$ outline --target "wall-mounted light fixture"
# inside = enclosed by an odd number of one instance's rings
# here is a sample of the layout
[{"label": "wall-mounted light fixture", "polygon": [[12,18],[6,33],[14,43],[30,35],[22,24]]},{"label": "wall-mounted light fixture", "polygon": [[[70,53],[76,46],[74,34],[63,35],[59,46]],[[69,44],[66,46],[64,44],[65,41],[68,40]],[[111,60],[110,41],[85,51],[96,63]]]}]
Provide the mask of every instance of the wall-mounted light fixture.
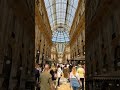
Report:
[{"label": "wall-mounted light fixture", "polygon": [[10,59],[6,60],[6,64],[10,64],[12,62],[9,60]]},{"label": "wall-mounted light fixture", "polygon": [[40,52],[41,51],[37,50],[36,59],[36,63],[39,63],[39,58]]},{"label": "wall-mounted light fixture", "polygon": [[39,52],[41,51],[37,50],[37,54],[41,53]]},{"label": "wall-mounted light fixture", "polygon": [[120,62],[119,63],[118,61],[117,66],[120,67]]},{"label": "wall-mounted light fixture", "polygon": [[112,86],[112,83],[109,83],[109,86]]},{"label": "wall-mounted light fixture", "polygon": [[27,73],[30,74],[31,73],[29,69]]},{"label": "wall-mounted light fixture", "polygon": [[23,69],[23,67],[21,65],[19,69],[22,71]]},{"label": "wall-mounted light fixture", "polygon": [[103,72],[106,72],[107,71],[106,68],[103,68]]},{"label": "wall-mounted light fixture", "polygon": [[118,87],[120,86],[119,84],[118,84],[115,85]]},{"label": "wall-mounted light fixture", "polygon": [[99,73],[95,72],[94,74],[97,75]]}]

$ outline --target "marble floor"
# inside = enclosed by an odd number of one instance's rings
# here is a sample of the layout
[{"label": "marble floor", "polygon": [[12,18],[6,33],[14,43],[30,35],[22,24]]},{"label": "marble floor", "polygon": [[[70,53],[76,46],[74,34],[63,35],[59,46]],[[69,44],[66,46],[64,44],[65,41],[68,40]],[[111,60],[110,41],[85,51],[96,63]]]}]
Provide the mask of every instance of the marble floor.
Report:
[{"label": "marble floor", "polygon": [[[60,82],[60,86],[56,88],[58,89],[56,90],[73,90],[71,86],[70,85],[70,84],[67,79],[66,79],[63,77],[61,77]],[[85,89],[84,88],[84,90],[85,90]]]},{"label": "marble floor", "polygon": [[61,86],[56,89],[58,90],[73,90],[71,86],[70,88],[70,83],[64,83],[60,85]]}]

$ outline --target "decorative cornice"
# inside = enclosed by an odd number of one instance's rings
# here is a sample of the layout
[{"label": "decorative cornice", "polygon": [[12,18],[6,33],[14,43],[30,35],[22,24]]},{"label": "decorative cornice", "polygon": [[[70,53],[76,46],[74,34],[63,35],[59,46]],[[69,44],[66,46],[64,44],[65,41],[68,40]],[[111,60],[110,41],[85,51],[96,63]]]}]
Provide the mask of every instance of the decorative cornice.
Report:
[{"label": "decorative cornice", "polygon": [[51,35],[50,34],[46,29],[43,22],[42,17],[40,15],[39,10],[36,4],[35,6],[35,23],[37,24],[40,31],[43,32],[44,36],[48,39],[45,40],[48,40],[49,44],[52,45]]},{"label": "decorative cornice", "polygon": [[77,27],[72,36],[70,40],[70,46],[72,46],[75,42],[77,40],[77,36],[78,38],[80,34],[84,29],[85,31],[85,14],[82,15],[84,16],[82,16],[80,21]]}]

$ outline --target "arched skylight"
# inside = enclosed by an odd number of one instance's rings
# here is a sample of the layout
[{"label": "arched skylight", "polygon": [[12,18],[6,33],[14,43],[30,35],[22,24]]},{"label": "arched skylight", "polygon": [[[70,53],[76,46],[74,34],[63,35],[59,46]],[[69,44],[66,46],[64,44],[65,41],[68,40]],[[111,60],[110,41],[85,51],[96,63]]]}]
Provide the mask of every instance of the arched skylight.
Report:
[{"label": "arched skylight", "polygon": [[53,34],[52,37],[52,41],[56,43],[58,52],[62,52],[64,51],[65,43],[69,41],[69,32],[72,25],[75,14],[78,4],[78,1],[80,0],[44,0],[48,16],[51,28]]},{"label": "arched skylight", "polygon": [[65,42],[68,42],[69,40],[69,35],[68,31],[64,28],[62,27],[58,27],[60,28],[56,28],[58,29],[53,32],[52,41],[55,42],[63,42],[61,43]]}]

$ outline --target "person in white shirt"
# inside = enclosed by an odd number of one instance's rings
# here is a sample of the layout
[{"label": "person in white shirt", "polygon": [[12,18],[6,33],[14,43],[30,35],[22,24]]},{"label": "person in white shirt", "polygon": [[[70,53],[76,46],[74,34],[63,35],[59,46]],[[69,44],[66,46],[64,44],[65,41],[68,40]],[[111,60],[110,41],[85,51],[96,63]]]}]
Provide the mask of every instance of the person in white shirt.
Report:
[{"label": "person in white shirt", "polygon": [[58,81],[58,85],[57,86],[61,85],[60,84],[60,78],[62,74],[62,71],[60,66],[58,65],[57,73]]}]

